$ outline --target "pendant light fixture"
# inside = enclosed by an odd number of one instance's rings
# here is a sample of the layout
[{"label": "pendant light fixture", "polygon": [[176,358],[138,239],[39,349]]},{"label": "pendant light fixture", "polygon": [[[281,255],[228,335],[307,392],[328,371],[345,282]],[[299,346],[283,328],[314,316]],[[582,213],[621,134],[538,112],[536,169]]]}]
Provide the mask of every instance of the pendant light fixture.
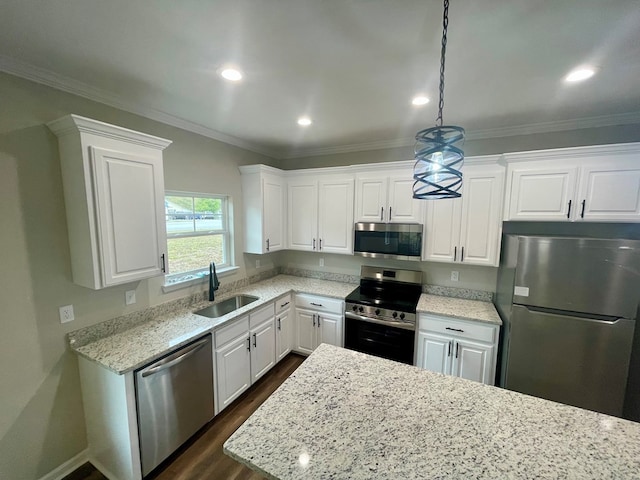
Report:
[{"label": "pendant light fixture", "polygon": [[413,194],[413,198],[420,199],[433,199],[456,198],[461,196],[460,189],[462,185],[462,170],[464,154],[461,148],[455,145],[464,140],[465,130],[460,126],[443,126],[442,112],[444,104],[444,85],[445,57],[447,41],[448,15],[449,0],[444,0],[443,27],[440,73],[438,114],[435,127],[419,131],[416,135],[415,156]]}]

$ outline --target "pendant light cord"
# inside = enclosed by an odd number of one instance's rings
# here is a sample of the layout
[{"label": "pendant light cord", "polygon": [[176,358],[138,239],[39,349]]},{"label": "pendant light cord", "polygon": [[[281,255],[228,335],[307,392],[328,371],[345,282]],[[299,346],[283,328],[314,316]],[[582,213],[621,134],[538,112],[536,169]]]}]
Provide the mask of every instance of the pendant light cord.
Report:
[{"label": "pendant light cord", "polygon": [[442,126],[443,122],[442,114],[444,105],[444,92],[445,70],[445,58],[447,42],[448,14],[449,0],[444,0],[443,27],[443,31],[441,53],[440,79],[439,90],[439,99],[438,116],[436,120],[436,126]]}]

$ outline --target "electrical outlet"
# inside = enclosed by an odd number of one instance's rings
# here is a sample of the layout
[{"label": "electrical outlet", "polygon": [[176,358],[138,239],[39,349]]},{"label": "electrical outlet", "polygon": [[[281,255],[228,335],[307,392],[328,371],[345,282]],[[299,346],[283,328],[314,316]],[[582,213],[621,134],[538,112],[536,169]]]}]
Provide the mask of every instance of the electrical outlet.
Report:
[{"label": "electrical outlet", "polygon": [[135,290],[125,291],[125,301],[126,305],[131,305],[136,303],[136,292]]},{"label": "electrical outlet", "polygon": [[319,261],[319,266],[323,267],[325,265],[324,260],[324,258],[320,258]]},{"label": "electrical outlet", "polygon": [[68,305],[60,307],[59,306],[59,311],[60,319],[61,323],[65,323],[70,322],[74,320],[74,314],[73,305]]},{"label": "electrical outlet", "polygon": [[256,259],[255,266],[256,264],[256,268],[260,268],[261,266],[261,261],[258,259]]},{"label": "electrical outlet", "polygon": [[452,271],[451,274],[451,281],[456,282],[460,281],[459,280],[459,272],[457,271]]}]

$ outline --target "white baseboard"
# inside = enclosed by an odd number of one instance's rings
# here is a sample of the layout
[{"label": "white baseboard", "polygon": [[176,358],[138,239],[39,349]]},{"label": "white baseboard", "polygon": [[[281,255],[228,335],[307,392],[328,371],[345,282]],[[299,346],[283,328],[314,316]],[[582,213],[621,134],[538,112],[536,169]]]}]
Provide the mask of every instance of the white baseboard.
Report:
[{"label": "white baseboard", "polygon": [[62,464],[50,472],[39,479],[40,480],[60,480],[70,474],[83,464],[89,461],[88,456],[88,450],[86,449],[81,452],[72,458]]}]

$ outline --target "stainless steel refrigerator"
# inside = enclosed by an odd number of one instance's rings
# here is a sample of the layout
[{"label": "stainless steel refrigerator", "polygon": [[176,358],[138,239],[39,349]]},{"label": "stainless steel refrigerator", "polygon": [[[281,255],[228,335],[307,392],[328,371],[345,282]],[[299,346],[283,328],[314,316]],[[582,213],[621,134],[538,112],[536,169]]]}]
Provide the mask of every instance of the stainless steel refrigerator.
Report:
[{"label": "stainless steel refrigerator", "polygon": [[495,304],[503,320],[499,386],[523,393],[616,416],[622,416],[640,294],[640,240],[504,234]]}]

